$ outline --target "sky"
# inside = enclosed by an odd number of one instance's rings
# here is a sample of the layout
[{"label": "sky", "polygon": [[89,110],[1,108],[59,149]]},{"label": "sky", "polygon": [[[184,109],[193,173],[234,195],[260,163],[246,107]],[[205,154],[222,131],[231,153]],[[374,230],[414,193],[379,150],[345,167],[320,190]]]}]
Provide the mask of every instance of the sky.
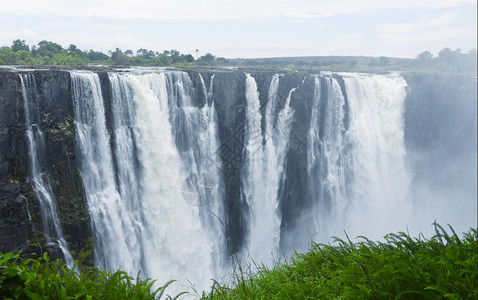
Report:
[{"label": "sky", "polygon": [[423,51],[429,51],[436,55],[444,48],[460,49],[464,52],[477,48],[477,0],[284,0],[72,0],[0,0],[0,46],[11,46],[14,39],[25,40],[28,45],[34,45],[43,40],[57,42],[65,48],[72,44],[83,50],[92,50],[106,52],[117,48],[136,51],[141,48],[160,52],[173,49],[195,56],[198,48],[200,56],[208,53],[227,58],[257,58],[264,57],[353,55],[403,57],[413,58]]}]

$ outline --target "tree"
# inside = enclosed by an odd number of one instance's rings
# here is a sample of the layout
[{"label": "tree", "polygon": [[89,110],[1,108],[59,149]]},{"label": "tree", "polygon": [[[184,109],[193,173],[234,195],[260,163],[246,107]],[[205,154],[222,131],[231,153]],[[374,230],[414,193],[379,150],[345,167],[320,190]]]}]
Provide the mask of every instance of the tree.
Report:
[{"label": "tree", "polygon": [[51,58],[56,54],[59,54],[64,52],[64,50],[62,46],[53,42],[47,41],[45,40],[38,43],[38,48],[36,48],[34,55],[47,56]]},{"label": "tree", "polygon": [[119,48],[115,48],[117,49],[113,52],[111,52],[111,58],[116,65],[124,65],[128,63],[129,59],[129,57],[122,53],[122,52]]},{"label": "tree", "polygon": [[453,60],[454,53],[453,52],[450,48],[443,48],[439,53],[437,59],[436,57],[437,62],[441,63],[448,64]]},{"label": "tree", "polygon": [[4,64],[10,64],[12,65],[17,63],[18,56],[16,52],[15,52],[9,47],[3,47],[0,52],[0,61],[3,61]]},{"label": "tree", "polygon": [[103,61],[108,59],[109,57],[105,54],[104,53],[91,50],[90,50],[87,55],[88,59],[89,59],[93,61]]},{"label": "tree", "polygon": [[379,59],[379,63],[381,66],[385,66],[389,64],[389,62],[390,62],[388,57],[382,56],[380,56]]},{"label": "tree", "polygon": [[[164,66],[169,65],[170,63],[170,61],[167,55],[164,52],[158,56],[156,60],[157,61],[157,65]],[[169,54],[169,51],[168,52]]]},{"label": "tree", "polygon": [[421,53],[420,53],[417,58],[421,61],[431,61],[433,58],[433,54],[429,51],[425,51]]},{"label": "tree", "polygon": [[14,41],[11,48],[14,52],[23,51],[21,50],[29,52],[29,46],[27,45],[26,44],[25,40],[22,40],[18,39]]},{"label": "tree", "polygon": [[201,58],[200,59],[205,62],[213,62],[215,60],[215,56],[210,53],[205,54],[207,55],[201,56]]},{"label": "tree", "polygon": [[32,58],[30,52],[29,52],[25,50],[19,50],[21,51],[17,51],[16,53],[18,57],[18,59],[22,62],[20,63],[29,64],[32,62]]},{"label": "tree", "polygon": [[418,64],[421,66],[428,66],[432,63],[433,59],[433,54],[429,51],[425,51],[421,53],[417,56]]},{"label": "tree", "polygon": [[176,63],[180,61],[180,52],[176,50],[173,49],[169,51],[169,54],[170,60],[172,63]]},{"label": "tree", "polygon": [[81,57],[85,57],[88,56],[84,52],[77,48],[77,46],[73,44],[71,44],[67,50],[68,55],[73,56]]},{"label": "tree", "polygon": [[188,62],[192,62],[194,61],[194,57],[190,54],[188,54],[184,56],[184,59]]},{"label": "tree", "polygon": [[142,57],[146,59],[151,59],[155,57],[155,55],[154,51],[141,48],[137,50],[137,55]]}]

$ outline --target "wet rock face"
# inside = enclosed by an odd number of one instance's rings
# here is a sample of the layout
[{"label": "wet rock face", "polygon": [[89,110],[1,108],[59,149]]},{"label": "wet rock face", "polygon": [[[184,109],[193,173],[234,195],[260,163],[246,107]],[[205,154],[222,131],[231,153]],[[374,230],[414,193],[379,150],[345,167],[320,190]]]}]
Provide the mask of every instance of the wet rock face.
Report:
[{"label": "wet rock face", "polygon": [[[19,74],[11,72],[0,72],[0,136],[0,234],[1,240],[0,251],[23,251],[26,256],[40,255],[42,251],[47,250],[53,258],[60,257],[60,250],[45,246],[43,238],[41,216],[38,200],[29,181],[29,155],[25,129],[24,102]],[[45,135],[47,157],[41,162],[42,167],[48,175],[54,195],[55,194],[65,237],[73,251],[81,251],[90,236],[88,218],[82,195],[81,184],[76,167],[74,144],[73,112],[69,84],[69,72],[55,70],[29,72],[33,76],[36,88],[33,92],[37,95],[39,104],[38,114],[40,120],[38,125]]]},{"label": "wet rock face", "polygon": [[[422,74],[403,74],[410,87],[405,106],[405,142],[412,169],[418,172],[432,171],[426,174],[419,173],[415,176],[433,182],[433,185],[446,183],[453,174],[433,169],[433,166],[444,166],[443,162],[449,161],[449,171],[454,162],[451,157],[475,156],[474,164],[459,167],[467,172],[466,176],[475,176],[473,166],[476,166],[476,81],[452,75]],[[40,127],[45,135],[48,156],[44,163],[57,203],[64,236],[74,257],[77,258],[79,253],[90,253],[92,234],[76,157],[74,119],[71,95],[70,75],[67,71],[55,70],[33,71],[39,103]],[[0,251],[23,251],[30,254],[41,252],[40,246],[44,251],[41,216],[38,201],[28,181],[29,171],[28,147],[25,132],[22,91],[18,73],[0,70]],[[214,101],[218,120],[219,148],[215,150],[221,161],[225,190],[224,206],[226,211],[225,226],[232,252],[241,248],[245,237],[247,222],[245,213],[248,209],[241,195],[241,172],[244,162],[244,131],[246,120],[245,74],[240,72],[187,71],[197,91],[196,106],[204,106],[206,101]],[[307,140],[314,97],[314,76],[300,73],[289,73],[281,75],[278,93],[279,103],[285,103],[291,89],[297,88],[291,95],[290,105],[294,112],[285,172],[288,179],[279,192],[282,219],[281,232],[294,227],[294,222],[303,210],[309,206],[307,186]],[[251,73],[256,81],[262,108],[267,104],[269,87],[274,74],[269,72]],[[107,72],[99,72],[105,106],[107,127],[111,129],[111,90]],[[202,89],[201,76],[208,90],[212,87],[212,97],[206,99]],[[48,249],[54,256],[60,252]],[[427,152],[429,156],[419,156]],[[465,135],[475,138],[467,139]],[[469,185],[462,189],[470,189]]]},{"label": "wet rock face", "polygon": [[[44,166],[50,177],[51,186],[56,199],[60,219],[64,236],[72,252],[85,251],[91,246],[86,242],[91,234],[89,227],[89,219],[83,195],[81,180],[79,176],[75,151],[75,136],[73,107],[71,99],[70,76],[68,72],[54,70],[52,71],[39,71],[34,73],[38,91],[39,101],[44,105],[40,107],[41,127],[45,135],[48,156]],[[61,251],[57,251],[59,256]]]},{"label": "wet rock face", "polygon": [[17,75],[11,72],[0,72],[0,235],[1,239],[0,246],[0,251],[23,251],[27,250],[28,228],[28,217],[24,208],[24,203],[20,195],[20,185],[19,178],[26,178],[25,173],[27,167],[23,161],[16,158],[24,153],[22,150],[24,132],[21,129],[23,113],[21,107],[21,90],[19,90],[19,81]]},{"label": "wet rock face", "polygon": [[[225,189],[225,199],[224,207],[226,211],[226,232],[230,238],[231,248],[233,252],[241,247],[246,228],[246,221],[242,212],[245,204],[241,197],[241,184],[240,173],[244,161],[243,156],[245,113],[245,106],[246,102],[245,93],[245,75],[241,73],[218,73],[214,75],[213,86],[213,98],[217,113],[218,123],[219,149],[215,150],[222,163],[222,175],[224,179]],[[210,73],[208,78],[213,77]]]},{"label": "wet rock face", "polygon": [[20,196],[18,184],[11,183],[9,184],[4,184],[0,185],[0,235],[2,238],[0,245],[0,252],[6,252],[11,251],[15,252],[20,251],[28,251],[27,241],[29,232],[28,223],[28,216],[25,214],[23,198]]},{"label": "wet rock face", "polygon": [[13,72],[0,72],[0,150],[0,184],[4,184],[8,183],[8,177],[11,160],[15,154],[14,141],[12,141],[12,136],[14,133],[15,125],[20,121],[19,110],[19,106],[21,99],[21,95],[18,90],[19,88],[18,77]]}]

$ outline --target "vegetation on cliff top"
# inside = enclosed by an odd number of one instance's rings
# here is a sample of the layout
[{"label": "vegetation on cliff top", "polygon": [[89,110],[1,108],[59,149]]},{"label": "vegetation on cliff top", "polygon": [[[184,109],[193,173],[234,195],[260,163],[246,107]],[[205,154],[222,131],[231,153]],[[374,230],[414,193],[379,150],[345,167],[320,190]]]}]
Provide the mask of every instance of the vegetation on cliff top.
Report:
[{"label": "vegetation on cliff top", "polygon": [[477,55],[476,49],[471,50],[467,53],[462,52],[461,49],[452,50],[448,48],[441,50],[436,57],[429,51],[421,52],[415,59],[386,57],[340,56],[287,57],[275,58],[243,59],[226,59],[222,57],[217,57],[210,53],[199,57],[196,51],[196,58],[190,54],[183,54],[173,49],[160,52],[146,49],[138,49],[135,53],[131,50],[122,50],[117,48],[113,51],[109,51],[108,55],[95,50],[83,51],[72,44],[67,48],[50,41],[42,41],[31,47],[23,40],[17,39],[9,46],[0,47],[0,65],[51,66],[90,66],[95,65],[118,66],[154,66],[165,67],[170,66],[184,68],[196,68],[204,66],[210,67],[214,66],[266,70],[288,69],[295,70],[305,70],[312,72],[324,70],[331,71],[345,71],[378,72],[409,70],[431,70],[451,72],[469,72],[476,73]]},{"label": "vegetation on cliff top", "polygon": [[[230,282],[214,282],[210,292],[202,294],[202,299],[328,299],[332,298],[349,299],[477,299],[477,254],[477,229],[471,229],[460,239],[450,226],[451,235],[438,224],[434,224],[436,234],[428,240],[422,235],[417,238],[411,238],[408,234],[401,232],[387,235],[384,242],[373,242],[364,237],[359,237],[360,242],[354,243],[347,237],[346,241],[334,237],[335,245],[315,244],[308,253],[296,255],[288,261],[276,264],[273,268],[259,267],[257,273],[237,265]],[[134,278],[124,272],[119,271],[113,274],[93,269],[87,273],[76,274],[57,261],[51,262],[47,255],[37,260],[19,258],[19,254],[0,254],[0,298],[5,299],[151,299],[161,298],[169,282],[156,290],[152,291],[153,281]]]}]

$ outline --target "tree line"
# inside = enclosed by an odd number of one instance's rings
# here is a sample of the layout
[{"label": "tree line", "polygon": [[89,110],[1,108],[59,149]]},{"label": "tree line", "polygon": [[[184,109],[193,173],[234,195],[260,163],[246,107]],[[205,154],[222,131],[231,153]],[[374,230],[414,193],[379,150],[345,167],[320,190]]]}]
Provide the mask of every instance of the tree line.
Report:
[{"label": "tree line", "polygon": [[477,60],[477,50],[473,49],[465,53],[460,49],[452,50],[449,48],[443,48],[436,57],[429,51],[425,51],[421,53],[414,58],[400,58],[383,56],[377,57],[353,56],[321,56],[299,57],[266,58],[248,59],[230,59],[228,64],[243,67],[273,67],[278,68],[301,69],[316,71],[324,70],[331,71],[361,71],[370,72],[420,70],[454,72],[476,72]]},{"label": "tree line", "polygon": [[424,68],[429,68],[438,70],[443,71],[466,72],[476,72],[477,64],[477,50],[473,49],[465,53],[460,49],[452,50],[449,48],[445,48],[440,51],[436,57],[429,51],[425,51],[419,54],[415,60],[416,66]]},{"label": "tree line", "polygon": [[72,44],[67,48],[62,47],[61,45],[54,42],[44,40],[35,45],[31,46],[27,45],[25,40],[16,39],[11,46],[5,46],[0,48],[0,65],[28,65],[32,66],[51,65],[65,66],[96,65],[137,66],[165,66],[210,65],[217,61],[227,61],[223,58],[218,58],[210,53],[208,53],[196,59],[190,54],[183,54],[176,50],[166,50],[159,52],[142,48],[137,50],[135,54],[132,50],[123,51],[117,47],[114,51],[109,51],[108,55],[102,52],[92,50],[86,51],[80,50],[76,45]]},{"label": "tree line", "polygon": [[0,47],[0,65],[22,65],[37,66],[48,65],[71,66],[105,65],[122,66],[166,66],[189,67],[218,65],[219,66],[263,68],[261,69],[275,68],[304,69],[312,71],[326,70],[331,71],[369,71],[373,72],[394,70],[398,71],[405,70],[433,70],[449,72],[476,72],[477,58],[477,50],[473,49],[466,53],[460,49],[452,50],[446,47],[435,56],[429,51],[422,52],[413,59],[407,58],[348,56],[323,56],[268,58],[250,59],[227,59],[208,53],[196,59],[190,54],[183,54],[176,50],[166,50],[159,52],[142,48],[136,51],[116,49],[107,54],[93,50],[83,51],[72,43],[67,49],[54,42],[44,40],[30,47],[24,40],[16,39],[11,46]]}]

